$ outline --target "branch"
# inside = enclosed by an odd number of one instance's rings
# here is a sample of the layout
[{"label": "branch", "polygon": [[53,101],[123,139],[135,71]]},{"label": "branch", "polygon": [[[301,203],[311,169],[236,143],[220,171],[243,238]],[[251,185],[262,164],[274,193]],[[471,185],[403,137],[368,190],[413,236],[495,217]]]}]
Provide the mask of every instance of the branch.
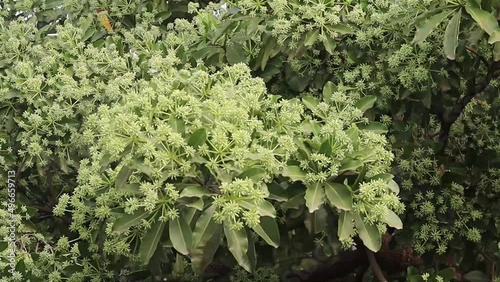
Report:
[{"label": "branch", "polygon": [[476,82],[475,77],[470,81],[467,92],[458,102],[449,114],[444,114],[438,115],[438,118],[441,123],[441,127],[438,139],[443,145],[439,153],[443,153],[448,143],[449,135],[452,126],[459,117],[469,102],[477,95],[483,92],[489,86],[491,81],[499,76],[495,76],[496,71],[500,69],[500,62],[494,62],[488,65],[488,70],[485,81],[477,85],[476,86]]},{"label": "branch", "polygon": [[[40,206],[36,206],[30,206],[37,209],[40,211],[53,215],[53,209],[49,207]],[[64,216],[58,217],[61,218],[66,224],[70,225],[72,222],[70,217],[66,216],[62,215]]]},{"label": "branch", "polygon": [[488,61],[476,50],[471,47],[467,46],[465,46],[466,50],[467,50],[479,57],[482,62],[487,66],[489,65]]},{"label": "branch", "polygon": [[386,278],[385,278],[379,265],[377,262],[377,261],[373,252],[367,248],[364,249],[366,249],[366,253],[371,267],[373,271],[379,282],[388,282]]}]

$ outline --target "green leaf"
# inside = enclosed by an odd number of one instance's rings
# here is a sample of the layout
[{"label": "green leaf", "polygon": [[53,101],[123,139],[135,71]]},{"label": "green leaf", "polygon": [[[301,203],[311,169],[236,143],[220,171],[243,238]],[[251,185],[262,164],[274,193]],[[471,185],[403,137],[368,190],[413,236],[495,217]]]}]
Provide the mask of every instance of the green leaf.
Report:
[{"label": "green leaf", "polygon": [[126,184],[122,186],[121,191],[126,192],[132,194],[141,194],[140,189],[140,184],[138,183],[133,183],[129,184]]},{"label": "green leaf", "polygon": [[306,96],[302,98],[302,101],[307,108],[313,112],[315,112],[318,104],[319,104],[319,100],[316,98],[312,96]]},{"label": "green leaf", "polygon": [[380,250],[382,241],[381,240],[381,235],[378,230],[378,228],[374,225],[365,224],[359,214],[355,213],[354,216],[356,226],[359,236],[362,240],[365,246],[372,251],[376,252]]},{"label": "green leaf", "polygon": [[316,41],[319,35],[319,30],[317,29],[309,31],[305,36],[304,43],[305,46],[309,46],[313,45]]},{"label": "green leaf", "polygon": [[217,224],[215,222],[213,215],[215,211],[216,207],[212,205],[206,209],[201,215],[199,219],[198,219],[194,228],[192,238],[193,236],[193,248],[200,247],[204,246],[210,239],[213,235],[216,229]]},{"label": "green leaf", "polygon": [[206,142],[207,138],[207,133],[205,128],[200,128],[191,134],[190,138],[188,140],[188,144],[196,149],[197,148]]},{"label": "green leaf", "polygon": [[192,233],[190,228],[183,218],[177,217],[179,218],[174,219],[169,222],[169,237],[175,250],[184,255],[188,255],[193,243]]},{"label": "green leaf", "polygon": [[438,14],[432,16],[428,19],[421,25],[417,28],[414,39],[413,39],[412,43],[417,44],[423,42],[432,32],[441,22],[451,14],[454,10],[446,10]]},{"label": "green leaf", "polygon": [[489,44],[493,44],[497,42],[500,42],[500,29],[498,29],[494,31],[489,38],[488,41]]},{"label": "green leaf", "polygon": [[351,234],[352,234],[354,230],[353,225],[353,220],[354,220],[351,212],[347,211],[340,211],[339,213],[338,228],[338,234],[339,240],[343,240],[349,238]]},{"label": "green leaf", "polygon": [[399,185],[392,179],[390,179],[388,183],[389,190],[390,188],[396,195],[399,194],[400,190]]},{"label": "green leaf", "polygon": [[198,186],[192,185],[194,186],[189,186],[183,189],[180,194],[180,197],[196,197],[200,198],[204,196],[216,195],[214,194],[216,193],[211,192],[205,188],[200,186]]},{"label": "green leaf", "polygon": [[246,170],[238,176],[236,177],[240,179],[244,179],[247,177],[252,180],[256,182],[261,181],[266,174],[267,174],[265,170],[262,168],[257,167],[253,167]]},{"label": "green leaf", "polygon": [[288,200],[286,193],[286,192],[283,187],[275,183],[273,183],[268,186],[268,189],[270,193],[270,194],[268,197],[268,199],[274,200],[280,202],[284,202]]},{"label": "green leaf", "polygon": [[465,274],[463,277],[466,281],[473,282],[486,282],[490,281],[487,275],[480,271],[475,270]]},{"label": "green leaf", "polygon": [[282,175],[289,178],[293,181],[303,181],[303,183],[306,179],[306,173],[299,168],[301,167],[295,166],[288,166],[283,170]]},{"label": "green leaf", "polygon": [[348,186],[343,184],[330,182],[325,182],[325,190],[326,196],[332,206],[334,206],[342,210],[352,210],[353,200],[352,192]]},{"label": "green leaf", "polygon": [[139,256],[140,260],[143,264],[147,264],[154,253],[157,247],[164,229],[165,223],[157,219],[155,223],[152,226],[146,233],[143,239],[142,239],[139,251]]},{"label": "green leaf", "polygon": [[324,42],[323,43],[324,46],[326,51],[331,55],[334,55],[335,51],[336,43],[335,39],[332,37],[328,36]]},{"label": "green leaf", "polygon": [[377,97],[372,95],[367,95],[359,100],[355,103],[355,107],[359,109],[363,112],[373,107],[374,104],[377,99]]},{"label": "green leaf", "polygon": [[240,230],[231,230],[227,224],[224,224],[224,232],[227,242],[228,248],[231,253],[241,267],[242,267],[249,272],[251,272],[251,263],[247,255],[248,247],[248,240],[245,228],[241,228]]},{"label": "green leaf", "polygon": [[176,118],[175,115],[171,115],[169,119],[169,124],[170,126],[174,131],[175,132],[180,134],[183,135],[185,134],[185,124],[183,120],[181,119]]},{"label": "green leaf", "polygon": [[116,220],[116,221],[113,225],[112,230],[115,232],[121,232],[127,230],[128,228],[137,224],[143,219],[147,217],[150,213],[145,211],[142,207],[132,214],[125,214]]},{"label": "green leaf", "polygon": [[232,42],[232,44],[228,46],[227,45],[226,56],[227,62],[231,65],[233,65],[239,63],[246,63],[247,60],[245,55],[245,51],[243,47],[240,43]]},{"label": "green leaf", "polygon": [[214,230],[212,235],[207,237],[208,239],[205,244],[200,244],[191,251],[190,255],[192,268],[195,273],[199,274],[203,273],[206,267],[211,263],[216,252],[220,245],[220,240],[222,233],[222,225],[215,225]]},{"label": "green leaf", "polygon": [[325,192],[323,186],[319,183],[308,184],[305,194],[306,206],[307,206],[310,213],[312,213],[320,208],[320,207],[324,202]]},{"label": "green leaf", "polygon": [[387,127],[383,124],[379,122],[375,122],[373,121],[367,124],[358,124],[358,128],[361,130],[371,131],[380,134],[384,134],[388,132]]},{"label": "green leaf", "polygon": [[455,270],[453,268],[449,267],[441,270],[436,273],[438,275],[442,277],[444,281],[450,281],[454,278],[456,274],[455,275]]},{"label": "green leaf", "polygon": [[330,102],[333,94],[337,91],[337,87],[333,82],[329,81],[328,81],[323,88],[323,93],[322,91],[323,97],[323,101],[328,102]]},{"label": "green leaf", "polygon": [[264,48],[263,47],[261,52],[262,52],[261,68],[262,72],[264,70],[267,63],[270,58],[271,54],[277,43],[276,38],[272,37],[271,37],[267,39],[269,40],[262,41],[266,44]]},{"label": "green leaf", "polygon": [[252,229],[263,239],[270,245],[274,247],[274,248],[278,248],[278,247],[280,243],[280,238],[278,226],[276,222],[273,218],[265,216],[264,216],[260,218],[260,223],[254,227]]},{"label": "green leaf", "polygon": [[495,62],[500,61],[500,42],[496,42],[494,45],[493,53],[494,59]]},{"label": "green leaf", "polygon": [[319,151],[319,153],[323,154],[327,156],[330,156],[332,153],[332,140],[331,138],[327,138],[321,145]]},{"label": "green leaf", "polygon": [[256,267],[257,259],[257,254],[255,248],[255,242],[253,238],[253,234],[249,229],[245,228],[245,229],[247,236],[248,241],[248,245],[247,258],[248,256],[250,267],[249,265],[250,272],[254,273]]},{"label": "green leaf", "polygon": [[273,218],[277,217],[276,216],[276,212],[273,205],[269,202],[265,200],[261,201],[257,206],[253,200],[239,200],[238,203],[243,207],[246,209],[250,210],[256,208],[260,216],[267,216]]},{"label": "green leaf", "polygon": [[0,242],[0,252],[2,252],[6,249],[7,249],[9,243],[7,242]]},{"label": "green leaf", "polygon": [[466,10],[476,22],[488,35],[492,35],[498,28],[498,23],[494,16],[488,12],[481,9],[475,0],[467,0],[467,4],[465,8]]},{"label": "green leaf", "polygon": [[45,2],[45,6],[46,10],[53,9],[63,5],[64,3],[64,1],[62,0],[46,0]]},{"label": "green leaf", "polygon": [[287,201],[282,204],[281,205],[282,208],[291,209],[298,209],[301,205],[305,203],[305,199],[304,198],[305,192],[303,192],[295,194],[288,199],[288,201]]},{"label": "green leaf", "polygon": [[315,234],[319,233],[325,229],[328,223],[327,219],[328,215],[325,208],[322,205],[319,209],[312,213],[306,213],[305,217],[304,224],[306,228],[309,232],[311,234]]},{"label": "green leaf", "polygon": [[388,224],[389,226],[397,229],[401,229],[403,228],[403,224],[401,220],[398,215],[393,212],[392,210],[388,210],[388,212],[384,219],[384,222]]},{"label": "green leaf", "polygon": [[455,60],[456,54],[456,49],[458,45],[459,33],[460,24],[462,13],[462,9],[459,10],[452,18],[449,22],[446,28],[444,36],[444,50],[447,58],[451,60]]},{"label": "green leaf", "polygon": [[354,29],[344,24],[336,24],[334,25],[328,26],[328,28],[338,33],[343,34],[352,34],[356,31]]},{"label": "green leaf", "polygon": [[342,161],[341,166],[339,169],[339,174],[340,174],[347,171],[356,171],[359,167],[363,166],[363,162],[358,160],[346,159]]},{"label": "green leaf", "polygon": [[121,189],[125,184],[128,180],[133,171],[129,166],[123,166],[119,173],[118,174],[115,180],[115,185],[117,189]]}]

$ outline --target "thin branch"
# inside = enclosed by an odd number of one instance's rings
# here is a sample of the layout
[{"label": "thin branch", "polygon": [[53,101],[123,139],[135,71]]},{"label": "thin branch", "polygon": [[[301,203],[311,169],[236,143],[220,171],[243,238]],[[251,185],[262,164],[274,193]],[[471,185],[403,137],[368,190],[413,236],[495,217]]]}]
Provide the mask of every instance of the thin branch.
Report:
[{"label": "thin branch", "polygon": [[477,86],[475,76],[470,82],[468,86],[467,92],[458,102],[455,106],[450,113],[438,115],[438,118],[441,123],[441,127],[438,139],[443,145],[439,153],[443,153],[448,143],[449,136],[450,132],[452,126],[455,122],[460,116],[467,105],[474,97],[486,90],[492,80],[500,76],[495,74],[500,68],[500,62],[494,62],[488,65],[488,71],[485,80],[480,83]]},{"label": "thin branch", "polygon": [[367,248],[365,248],[366,250],[366,252],[369,262],[374,274],[378,280],[380,282],[388,282],[386,278],[385,278],[379,265],[377,262],[377,261],[373,252]]},{"label": "thin branch", "polygon": [[465,46],[466,50],[467,50],[479,57],[482,62],[487,66],[489,65],[489,64],[485,57],[481,55],[478,51],[471,47],[467,46]]}]

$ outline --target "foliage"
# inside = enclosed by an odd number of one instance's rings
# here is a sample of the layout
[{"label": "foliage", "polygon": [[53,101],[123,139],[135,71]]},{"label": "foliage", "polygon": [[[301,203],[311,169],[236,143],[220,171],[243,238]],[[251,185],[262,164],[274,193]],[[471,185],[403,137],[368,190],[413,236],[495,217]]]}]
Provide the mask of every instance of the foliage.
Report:
[{"label": "foliage", "polygon": [[[499,94],[500,46],[497,1],[368,0],[332,1],[227,1],[226,5],[172,1],[45,1],[4,1],[0,10],[0,129],[0,165],[4,171],[15,170],[18,195],[16,205],[16,275],[10,275],[8,263],[0,262],[3,277],[13,277],[15,281],[108,281],[120,279],[156,279],[167,275],[191,281],[217,263],[245,268],[253,277],[236,270],[231,280],[277,279],[271,272],[282,273],[291,263],[288,257],[306,258],[317,251],[333,259],[358,240],[373,252],[382,249],[382,234],[392,234],[395,250],[405,250],[406,243],[425,260],[422,272],[412,268],[407,271],[407,281],[445,281],[470,277],[496,277],[495,263],[500,263],[500,199]],[[9,214],[6,208],[1,210],[1,236],[8,238]],[[4,262],[9,250],[0,245]],[[432,269],[436,264],[450,269]],[[487,273],[478,275],[477,268]]]}]

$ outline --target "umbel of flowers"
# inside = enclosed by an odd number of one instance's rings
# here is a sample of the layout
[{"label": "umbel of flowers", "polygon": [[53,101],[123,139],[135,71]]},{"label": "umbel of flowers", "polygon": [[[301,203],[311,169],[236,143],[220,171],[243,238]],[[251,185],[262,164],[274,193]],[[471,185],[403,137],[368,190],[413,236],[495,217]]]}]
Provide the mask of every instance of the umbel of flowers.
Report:
[{"label": "umbel of flowers", "polygon": [[147,263],[159,248],[171,248],[189,258],[195,271],[200,272],[209,264],[218,248],[226,246],[239,264],[250,272],[256,266],[255,237],[277,248],[279,244],[278,219],[282,210],[279,195],[293,183],[301,189],[297,203],[287,203],[288,209],[305,205],[311,214],[326,207],[339,214],[338,235],[344,246],[352,246],[352,236],[358,234],[368,248],[377,251],[381,245],[381,236],[387,224],[400,229],[402,225],[398,215],[404,208],[397,195],[399,189],[387,172],[393,157],[387,146],[384,125],[364,119],[363,112],[373,106],[376,99],[371,96],[360,98],[346,95],[331,83],[326,84],[321,99],[310,96],[286,100],[274,95],[268,95],[262,79],[252,77],[246,64],[237,64],[215,73],[208,71],[203,67],[176,69],[176,57],[168,53],[161,61],[148,80],[140,79],[133,82],[119,101],[110,105],[102,105],[86,119],[83,130],[92,156],[81,161],[78,176],[78,186],[72,195],[63,195],[55,211],[71,210],[73,219],[70,229],[79,233],[81,238],[90,242],[91,249],[97,251],[101,245],[107,257],[125,256],[132,262]]}]

